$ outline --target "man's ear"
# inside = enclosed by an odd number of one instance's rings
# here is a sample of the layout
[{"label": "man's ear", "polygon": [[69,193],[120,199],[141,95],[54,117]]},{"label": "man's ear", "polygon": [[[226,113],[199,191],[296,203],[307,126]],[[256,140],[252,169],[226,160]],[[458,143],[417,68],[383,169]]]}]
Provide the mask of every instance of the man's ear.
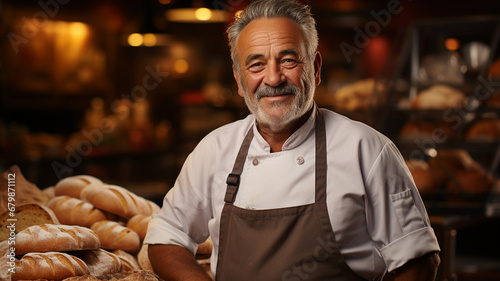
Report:
[{"label": "man's ear", "polygon": [[315,57],[314,64],[315,78],[316,86],[318,86],[320,84],[321,80],[321,70],[322,58],[320,53],[318,52],[317,52]]},{"label": "man's ear", "polygon": [[233,75],[238,87],[238,93],[241,97],[245,97],[244,96],[242,89],[242,86],[240,82],[240,78],[237,70],[234,64],[232,66],[233,71]]}]

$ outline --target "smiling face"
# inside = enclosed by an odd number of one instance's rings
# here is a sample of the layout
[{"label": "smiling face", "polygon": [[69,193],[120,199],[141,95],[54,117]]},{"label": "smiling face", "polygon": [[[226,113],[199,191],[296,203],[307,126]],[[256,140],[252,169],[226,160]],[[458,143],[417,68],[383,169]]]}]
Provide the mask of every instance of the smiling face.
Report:
[{"label": "smiling face", "polygon": [[239,36],[236,44],[239,64],[239,71],[233,66],[234,75],[238,84],[240,96],[243,96],[249,109],[254,115],[259,124],[278,131],[290,125],[309,111],[312,107],[315,88],[319,83],[321,59],[318,52],[315,58],[309,58],[307,54],[306,45],[302,31],[298,24],[287,18],[261,18],[253,21],[244,28]]}]

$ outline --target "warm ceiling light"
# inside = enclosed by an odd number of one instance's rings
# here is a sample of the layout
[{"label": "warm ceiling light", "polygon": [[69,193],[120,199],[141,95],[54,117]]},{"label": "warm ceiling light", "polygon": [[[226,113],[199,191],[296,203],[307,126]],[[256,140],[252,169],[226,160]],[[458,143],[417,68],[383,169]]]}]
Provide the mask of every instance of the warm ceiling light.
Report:
[{"label": "warm ceiling light", "polygon": [[445,45],[446,49],[453,51],[455,51],[459,49],[460,44],[458,40],[454,38],[449,38],[445,40]]},{"label": "warm ceiling light", "polygon": [[157,41],[157,36],[151,33],[148,33],[143,35],[143,44],[148,47],[155,46]]},{"label": "warm ceiling light", "polygon": [[159,0],[159,3],[165,5],[172,3],[171,2],[171,0]]},{"label": "warm ceiling light", "polygon": [[135,47],[139,46],[143,44],[143,36],[141,34],[137,33],[133,33],[128,36],[128,40],[127,40],[130,46],[134,46]]},{"label": "warm ceiling light", "polygon": [[179,59],[174,62],[174,69],[177,73],[182,74],[186,73],[188,71],[189,67],[189,65],[187,61],[183,59]]},{"label": "warm ceiling light", "polygon": [[207,8],[197,8],[195,12],[195,16],[198,20],[202,21],[206,21],[210,19],[212,15],[212,12]]}]

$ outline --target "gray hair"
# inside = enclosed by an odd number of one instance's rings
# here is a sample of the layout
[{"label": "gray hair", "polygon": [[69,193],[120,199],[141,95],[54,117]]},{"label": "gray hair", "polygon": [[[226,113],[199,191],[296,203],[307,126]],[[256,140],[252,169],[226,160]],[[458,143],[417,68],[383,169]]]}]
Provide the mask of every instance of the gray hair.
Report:
[{"label": "gray hair", "polygon": [[227,30],[228,37],[231,54],[231,58],[238,72],[239,72],[238,53],[237,55],[236,44],[237,40],[242,30],[253,20],[261,18],[270,18],[285,17],[291,19],[299,25],[303,32],[306,42],[307,53],[310,59],[314,59],[318,45],[318,36],[315,21],[310,11],[310,7],[302,4],[294,0],[257,0],[248,5],[232,25],[231,24]]}]

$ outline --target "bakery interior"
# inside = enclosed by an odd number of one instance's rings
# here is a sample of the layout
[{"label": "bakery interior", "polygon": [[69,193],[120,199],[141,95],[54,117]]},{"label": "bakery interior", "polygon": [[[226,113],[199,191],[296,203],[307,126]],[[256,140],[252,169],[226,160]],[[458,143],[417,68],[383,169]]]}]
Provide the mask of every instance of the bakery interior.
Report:
[{"label": "bakery interior", "polygon": [[[244,117],[249,113],[242,99],[238,96],[224,30],[249,0],[180,1],[168,0],[120,1],[115,0],[61,1],[4,0],[0,4],[0,31],[2,35],[0,54],[0,173],[16,164],[25,178],[42,190],[52,187],[63,178],[78,175],[90,175],[108,183],[121,186],[160,205],[164,195],[172,185],[185,158],[203,136],[219,126]],[[370,125],[391,138],[402,152],[423,198],[442,249],[438,280],[500,280],[500,167],[500,3],[495,0],[462,1],[360,0],[300,1],[310,5],[316,18],[320,41],[319,48],[323,58],[322,81],[316,92],[316,103]]]}]

